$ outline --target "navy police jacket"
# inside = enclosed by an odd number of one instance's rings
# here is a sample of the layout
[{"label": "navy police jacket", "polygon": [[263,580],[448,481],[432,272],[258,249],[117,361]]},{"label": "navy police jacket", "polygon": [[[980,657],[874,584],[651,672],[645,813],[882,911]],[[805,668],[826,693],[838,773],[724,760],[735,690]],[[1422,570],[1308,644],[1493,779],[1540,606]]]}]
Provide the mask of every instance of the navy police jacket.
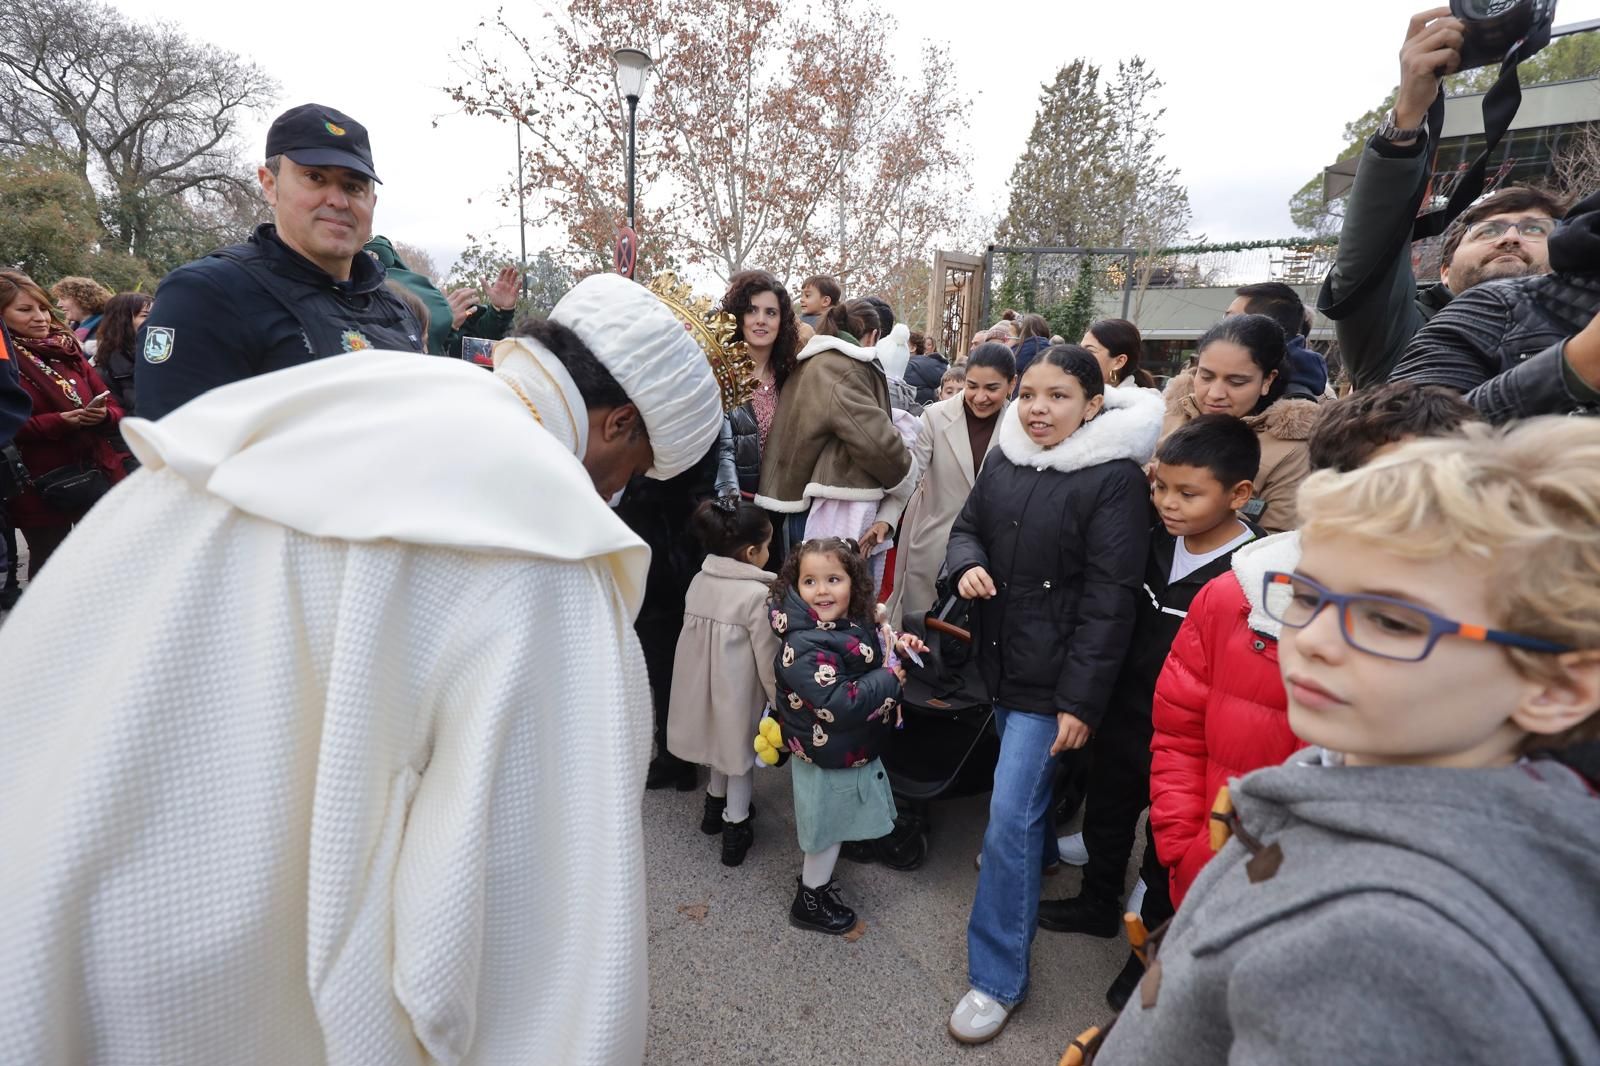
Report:
[{"label": "navy police jacket", "polygon": [[407,306],[385,287],[384,268],[364,252],[353,257],[351,279],[340,282],[283,243],[272,224],[262,224],[245,244],[226,247],[170,272],[162,281],[136,346],[135,380],[141,417],[157,419],[214,387],[321,358],[366,349],[423,350],[421,327]]}]

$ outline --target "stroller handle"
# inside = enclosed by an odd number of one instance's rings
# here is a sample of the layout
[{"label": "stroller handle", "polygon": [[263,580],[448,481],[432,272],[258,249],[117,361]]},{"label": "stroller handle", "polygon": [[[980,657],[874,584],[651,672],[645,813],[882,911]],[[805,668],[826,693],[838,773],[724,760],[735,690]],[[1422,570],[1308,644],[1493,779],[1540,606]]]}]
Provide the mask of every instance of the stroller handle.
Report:
[{"label": "stroller handle", "polygon": [[946,634],[966,643],[972,642],[972,635],[969,631],[934,617],[926,617],[925,624],[929,630]]}]

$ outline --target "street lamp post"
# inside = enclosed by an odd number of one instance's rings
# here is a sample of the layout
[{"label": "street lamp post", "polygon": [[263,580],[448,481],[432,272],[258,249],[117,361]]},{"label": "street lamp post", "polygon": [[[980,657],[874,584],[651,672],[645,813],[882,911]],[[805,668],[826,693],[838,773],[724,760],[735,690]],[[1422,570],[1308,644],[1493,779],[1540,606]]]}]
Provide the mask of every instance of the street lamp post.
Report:
[{"label": "street lamp post", "polygon": [[510,120],[514,123],[516,140],[519,225],[519,270],[521,299],[525,301],[527,297],[527,266],[525,212],[525,183],[523,173],[523,154],[520,134],[522,123],[520,118],[498,109],[485,109],[485,113]]},{"label": "street lamp post", "polygon": [[619,48],[612,53],[616,66],[616,80],[619,91],[628,103],[627,182],[627,226],[631,231],[635,225],[635,143],[637,106],[654,60],[645,52],[635,48]]}]

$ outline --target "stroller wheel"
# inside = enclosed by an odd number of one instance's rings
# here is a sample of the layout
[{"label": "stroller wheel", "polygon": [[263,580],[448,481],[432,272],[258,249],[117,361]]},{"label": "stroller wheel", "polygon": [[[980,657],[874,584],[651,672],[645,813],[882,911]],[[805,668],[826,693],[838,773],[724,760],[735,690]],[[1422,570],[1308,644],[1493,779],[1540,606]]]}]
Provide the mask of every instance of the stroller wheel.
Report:
[{"label": "stroller wheel", "polygon": [[898,871],[910,871],[919,868],[926,860],[929,850],[929,843],[926,830],[920,822],[913,820],[896,827],[896,831],[877,841],[878,856],[884,864]]},{"label": "stroller wheel", "polygon": [[863,841],[846,841],[841,846],[841,857],[849,861],[862,864],[871,864],[877,862],[879,858],[878,849],[878,841],[872,840]]}]

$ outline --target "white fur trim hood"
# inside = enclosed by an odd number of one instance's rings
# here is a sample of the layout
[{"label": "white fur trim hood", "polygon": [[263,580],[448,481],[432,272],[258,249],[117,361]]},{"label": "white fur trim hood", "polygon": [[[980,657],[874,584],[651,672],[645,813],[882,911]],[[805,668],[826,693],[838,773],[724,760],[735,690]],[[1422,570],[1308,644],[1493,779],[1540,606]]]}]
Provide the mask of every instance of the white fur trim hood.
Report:
[{"label": "white fur trim hood", "polygon": [[1267,615],[1262,607],[1265,574],[1270,571],[1292,572],[1298,564],[1301,552],[1299,531],[1292,530],[1263,538],[1244,545],[1235,552],[1231,561],[1233,571],[1250,606],[1248,625],[1251,630],[1276,640],[1280,638],[1281,624]]},{"label": "white fur trim hood", "polygon": [[1160,434],[1164,408],[1161,396],[1152,390],[1107,389],[1103,394],[1104,404],[1099,414],[1057,445],[1045,449],[1029,439],[1020,419],[1021,404],[1014,401],[1001,417],[999,448],[1007,459],[1015,465],[1069,472],[1120,459],[1129,459],[1143,466],[1152,457]]},{"label": "white fur trim hood", "polygon": [[819,335],[813,337],[802,349],[797,356],[797,362],[807,359],[821,352],[831,350],[865,363],[876,363],[876,350],[855,345],[834,336]]}]

